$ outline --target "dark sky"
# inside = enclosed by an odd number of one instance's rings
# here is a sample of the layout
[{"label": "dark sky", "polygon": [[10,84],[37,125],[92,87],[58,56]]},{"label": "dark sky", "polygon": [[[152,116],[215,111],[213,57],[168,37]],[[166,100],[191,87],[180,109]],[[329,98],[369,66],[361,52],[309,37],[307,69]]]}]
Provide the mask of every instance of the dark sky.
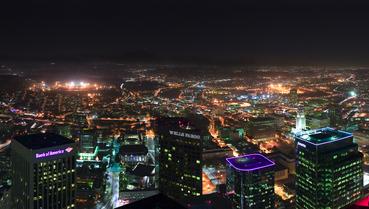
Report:
[{"label": "dark sky", "polygon": [[325,0],[320,1],[304,0],[284,1],[280,0],[270,1],[256,0],[252,1],[242,0],[238,1],[174,0],[123,0],[115,1],[103,0],[69,1],[35,1],[39,3],[11,1],[11,3],[0,2],[0,59],[111,59],[133,61],[154,61],[267,64],[369,64],[369,4],[364,1],[345,1],[347,2]]}]

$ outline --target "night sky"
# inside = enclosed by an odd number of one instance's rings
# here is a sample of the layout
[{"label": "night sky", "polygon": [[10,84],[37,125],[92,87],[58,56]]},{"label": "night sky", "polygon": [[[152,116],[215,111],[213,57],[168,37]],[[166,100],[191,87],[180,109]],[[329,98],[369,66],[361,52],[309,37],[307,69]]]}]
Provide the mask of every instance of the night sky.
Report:
[{"label": "night sky", "polygon": [[65,59],[106,59],[141,62],[186,62],[246,64],[314,64],[350,64],[369,65],[369,4],[364,1],[348,1],[344,3],[337,1],[280,1],[231,1],[153,0],[149,1],[133,0],[108,1],[104,0],[96,1],[92,0],[82,1],[69,1],[27,3],[18,1],[11,3],[0,2],[0,60]]}]

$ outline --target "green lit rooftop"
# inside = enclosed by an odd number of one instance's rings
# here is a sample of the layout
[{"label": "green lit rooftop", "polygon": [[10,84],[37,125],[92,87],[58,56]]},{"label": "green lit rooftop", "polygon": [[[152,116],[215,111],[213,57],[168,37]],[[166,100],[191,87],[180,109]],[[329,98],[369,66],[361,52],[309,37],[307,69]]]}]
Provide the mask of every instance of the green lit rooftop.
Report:
[{"label": "green lit rooftop", "polygon": [[301,132],[301,134],[295,137],[298,139],[315,145],[319,145],[329,143],[340,140],[350,137],[352,137],[352,134],[347,132],[342,131],[327,127],[327,128],[318,129]]}]

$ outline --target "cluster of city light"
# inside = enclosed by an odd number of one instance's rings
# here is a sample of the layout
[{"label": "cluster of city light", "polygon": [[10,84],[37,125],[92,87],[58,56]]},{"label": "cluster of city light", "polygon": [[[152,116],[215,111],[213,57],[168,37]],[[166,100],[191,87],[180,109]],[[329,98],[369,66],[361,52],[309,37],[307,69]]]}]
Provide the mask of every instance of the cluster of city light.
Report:
[{"label": "cluster of city light", "polygon": [[[261,143],[259,143],[259,149],[264,153],[272,153],[273,149],[273,148],[278,146],[278,142],[276,141],[274,140],[276,139],[272,139]],[[257,142],[256,144],[258,144]]]},{"label": "cluster of city light", "polygon": [[355,91],[350,91],[349,94],[351,97],[356,97],[357,95]]},{"label": "cluster of city light", "polygon": [[294,195],[290,193],[288,193],[284,187],[280,185],[276,184],[274,187],[275,194],[276,194],[284,200],[288,200],[294,197]]},{"label": "cluster of city light", "polygon": [[96,83],[92,83],[83,81],[76,81],[62,82],[56,81],[52,87],[53,89],[57,89],[74,90],[98,90],[104,88],[106,88],[106,86],[103,86]]},{"label": "cluster of city light", "polygon": [[77,90],[97,90],[105,88],[114,88],[111,86],[104,86],[96,83],[92,83],[83,81],[73,81],[63,82],[57,81],[54,83],[50,85],[46,83],[43,81],[39,82],[41,83],[36,83],[29,87],[28,89],[31,90],[37,90],[48,91],[57,89],[70,90],[76,91]]},{"label": "cluster of city light", "polygon": [[97,84],[95,84],[93,85],[88,82],[81,81],[79,82],[72,81],[65,83],[64,86],[65,87],[69,89],[84,89],[94,87],[96,88],[97,86],[98,88]]},{"label": "cluster of city light", "polygon": [[155,137],[155,132],[151,129],[149,130],[147,130],[146,133],[146,137],[149,139],[154,139]]},{"label": "cluster of city light", "polygon": [[284,94],[288,94],[290,90],[290,88],[282,85],[283,84],[270,84],[268,87],[268,89],[270,92]]},{"label": "cluster of city light", "polygon": [[202,182],[203,190],[202,192],[205,196],[205,194],[210,194],[215,192],[216,190],[216,185],[214,185],[210,178],[205,174],[207,173],[202,172]]}]

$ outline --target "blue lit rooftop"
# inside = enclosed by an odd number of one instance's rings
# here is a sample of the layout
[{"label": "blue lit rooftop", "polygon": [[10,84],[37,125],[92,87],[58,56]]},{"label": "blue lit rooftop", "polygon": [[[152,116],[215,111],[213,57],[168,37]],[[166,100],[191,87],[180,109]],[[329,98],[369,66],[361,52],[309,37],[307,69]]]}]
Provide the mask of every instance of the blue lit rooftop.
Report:
[{"label": "blue lit rooftop", "polygon": [[297,139],[315,145],[320,145],[329,143],[352,137],[352,134],[347,132],[342,131],[327,127],[328,128],[324,128],[300,132],[300,134],[296,136]]},{"label": "blue lit rooftop", "polygon": [[242,156],[229,158],[226,159],[230,166],[240,171],[252,171],[261,169],[273,166],[275,165],[275,163],[264,156],[260,154],[250,154]]}]

